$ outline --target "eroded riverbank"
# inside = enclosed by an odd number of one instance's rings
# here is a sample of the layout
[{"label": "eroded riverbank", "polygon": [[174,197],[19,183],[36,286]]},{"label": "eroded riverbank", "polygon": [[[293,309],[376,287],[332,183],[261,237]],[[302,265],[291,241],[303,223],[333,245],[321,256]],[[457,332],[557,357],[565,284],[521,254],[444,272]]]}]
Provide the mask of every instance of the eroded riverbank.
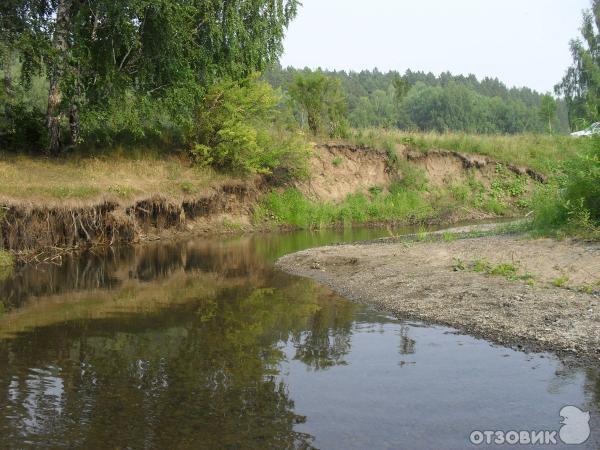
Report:
[{"label": "eroded riverbank", "polygon": [[372,304],[397,316],[452,326],[469,334],[482,337],[501,344],[573,355],[600,362],[600,244],[567,241],[533,240],[510,236],[494,236],[443,242],[422,242],[378,241],[367,243],[316,248],[285,256],[277,262],[277,266],[289,273],[314,279],[328,286],[351,300]]}]

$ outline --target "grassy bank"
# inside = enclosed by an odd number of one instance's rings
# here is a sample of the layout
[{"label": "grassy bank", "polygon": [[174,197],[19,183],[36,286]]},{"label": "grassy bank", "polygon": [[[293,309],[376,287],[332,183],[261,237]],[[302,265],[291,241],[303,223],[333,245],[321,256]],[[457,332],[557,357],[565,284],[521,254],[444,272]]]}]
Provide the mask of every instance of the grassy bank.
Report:
[{"label": "grassy bank", "polygon": [[[337,202],[317,200],[290,186],[265,192],[257,202],[243,207],[253,210],[252,224],[258,228],[294,227],[307,229],[360,224],[443,222],[524,215],[535,209],[536,227],[540,230],[585,228],[590,236],[598,232],[598,222],[593,199],[578,209],[582,196],[600,198],[597,188],[600,184],[597,173],[598,141],[557,136],[478,136],[459,134],[416,134],[377,130],[354,132],[352,142],[388,151],[388,169],[393,173],[391,184],[372,186]],[[178,204],[185,198],[197,199],[207,194],[213,186],[234,179],[233,175],[195,164],[187,155],[165,156],[149,151],[113,150],[100,157],[75,156],[59,159],[0,154],[0,203],[45,206],[49,205],[84,206],[106,199],[114,200],[125,206],[158,194]],[[485,180],[475,171],[466,171],[457,178],[433,182],[427,176],[423,167],[395,156],[400,144],[416,150],[427,150],[437,148],[489,155],[493,160],[532,167],[550,176],[551,182],[544,187],[524,176],[513,173],[501,164],[492,166]],[[242,215],[242,206],[236,204],[234,209]],[[226,211],[227,200],[224,195],[222,211]],[[592,168],[590,173],[582,175],[586,167]],[[579,161],[578,166],[565,161]]]},{"label": "grassy bank", "polygon": [[402,223],[409,224],[432,222],[452,223],[464,220],[482,219],[507,216],[512,217],[526,214],[531,208],[531,189],[527,177],[514,174],[502,166],[498,166],[492,183],[487,184],[478,179],[474,174],[468,174],[464,178],[437,185],[430,183],[424,171],[405,161],[398,164],[402,178],[386,187],[374,186],[366,193],[351,194],[340,202],[319,201],[309,198],[297,189],[288,189],[284,191],[275,191],[265,195],[255,209],[254,219],[256,223],[274,226],[289,226],[305,229],[313,229],[360,224]]},{"label": "grassy bank", "polygon": [[572,158],[579,153],[588,149],[594,144],[590,139],[574,139],[569,136],[557,135],[524,134],[514,135],[481,135],[461,133],[414,133],[395,130],[387,130],[373,129],[354,131],[349,139],[351,142],[372,147],[387,149],[394,148],[398,145],[406,145],[415,150],[422,151],[433,149],[441,149],[485,155],[504,163],[526,166],[546,174],[550,173],[562,162]]},{"label": "grassy bank", "polygon": [[109,154],[99,157],[75,156],[71,158],[57,159],[0,154],[0,200],[9,201],[45,202],[86,201],[110,198],[117,200],[125,200],[156,193],[168,196],[180,197],[199,193],[213,182],[228,178],[208,168],[197,168],[185,157],[169,157],[163,158],[156,154],[149,152],[131,155],[114,151]]}]

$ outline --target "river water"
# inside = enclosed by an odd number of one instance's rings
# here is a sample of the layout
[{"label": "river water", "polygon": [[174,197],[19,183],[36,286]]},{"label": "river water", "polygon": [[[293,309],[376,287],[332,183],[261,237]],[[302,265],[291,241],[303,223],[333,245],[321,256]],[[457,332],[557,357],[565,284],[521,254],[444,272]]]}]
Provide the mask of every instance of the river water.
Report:
[{"label": "river water", "polygon": [[591,367],[575,368],[548,354],[526,354],[463,335],[449,328],[399,320],[368,307],[352,303],[311,281],[292,277],[273,269],[273,262],[283,254],[317,245],[380,237],[386,231],[356,230],[340,232],[300,233],[161,243],[91,252],[64,260],[62,264],[21,268],[0,284],[0,448],[150,448],[249,449],[312,448],[335,449],[437,449],[488,448],[468,443],[472,431],[560,430],[560,409],[569,404],[591,413],[591,437],[585,445],[567,448],[599,448],[600,371]]}]

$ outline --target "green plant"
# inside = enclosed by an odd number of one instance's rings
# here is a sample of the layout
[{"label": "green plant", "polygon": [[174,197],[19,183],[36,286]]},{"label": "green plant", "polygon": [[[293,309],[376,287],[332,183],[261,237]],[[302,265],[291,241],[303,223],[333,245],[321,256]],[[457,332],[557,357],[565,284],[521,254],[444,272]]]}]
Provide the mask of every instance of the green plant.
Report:
[{"label": "green plant", "polygon": [[594,288],[592,285],[588,284],[582,286],[579,290],[584,293],[589,294],[593,294],[594,290]]},{"label": "green plant", "polygon": [[185,181],[178,184],[182,192],[186,194],[191,194],[194,190],[194,184],[188,181]]},{"label": "green plant", "polygon": [[339,167],[343,162],[344,161],[342,157],[338,156],[332,160],[332,165],[336,167]]},{"label": "green plant", "polygon": [[595,137],[587,140],[587,147],[574,158],[566,162],[557,170],[552,183],[539,189],[534,198],[535,212],[533,227],[538,233],[556,233],[560,231],[564,233],[577,234],[594,239],[600,239],[600,138]]},{"label": "green plant", "polygon": [[560,287],[558,288],[565,287],[568,282],[569,282],[569,278],[566,276],[562,276],[552,281],[552,284],[556,287]]},{"label": "green plant", "polygon": [[403,159],[397,159],[397,166],[401,179],[396,184],[403,189],[408,189],[418,191],[426,191],[428,184],[428,179],[424,170],[409,162]]},{"label": "green plant", "polygon": [[383,191],[383,188],[379,186],[373,186],[369,188],[369,191],[372,196],[376,196],[380,195]]},{"label": "green plant", "polygon": [[449,242],[454,242],[457,238],[456,234],[451,232],[444,232],[442,236],[444,241],[444,242],[451,243]]},{"label": "green plant", "polygon": [[349,226],[353,224],[373,222],[392,221],[411,221],[421,219],[433,213],[431,206],[424,201],[418,193],[400,189],[384,194],[373,196],[368,196],[361,194],[350,195],[343,201],[339,203],[313,201],[307,198],[297,189],[289,189],[283,192],[272,192],[264,196],[255,211],[255,221],[261,223],[270,222],[305,229],[321,228],[333,225],[342,225]]},{"label": "green plant", "polygon": [[277,108],[280,98],[276,91],[267,83],[259,80],[256,74],[240,82],[224,80],[209,89],[198,114],[197,126],[191,150],[197,164],[240,174],[272,173],[276,169],[282,169],[294,176],[301,176],[306,170],[306,162],[308,155],[308,148],[301,135],[283,130],[277,120],[280,113]]},{"label": "green plant", "polygon": [[516,266],[512,264],[508,263],[503,263],[498,265],[491,268],[488,273],[491,275],[502,276],[508,278],[512,278],[516,277],[518,270]]},{"label": "green plant", "polygon": [[419,229],[416,234],[416,240],[419,242],[423,242],[427,240],[428,234],[427,230],[424,227],[420,226]]},{"label": "green plant", "polygon": [[462,271],[466,270],[466,266],[464,262],[461,258],[456,257],[454,258],[453,259],[453,263],[452,267],[454,272]]},{"label": "green plant", "polygon": [[491,266],[487,261],[483,260],[475,260],[473,264],[472,269],[474,272],[481,273],[485,272],[486,273],[490,270]]}]

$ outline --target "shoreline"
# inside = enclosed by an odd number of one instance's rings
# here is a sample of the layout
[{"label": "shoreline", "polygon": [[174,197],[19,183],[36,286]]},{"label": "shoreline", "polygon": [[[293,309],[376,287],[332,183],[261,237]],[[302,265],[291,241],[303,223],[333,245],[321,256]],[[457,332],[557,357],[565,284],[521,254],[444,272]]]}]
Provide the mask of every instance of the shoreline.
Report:
[{"label": "shoreline", "polygon": [[[502,345],[527,351],[555,353],[562,357],[572,357],[595,364],[600,363],[600,243],[560,242],[548,239],[525,239],[511,234],[459,239],[451,242],[424,242],[391,239],[310,249],[282,257],[276,263],[276,267],[290,274],[313,279],[352,301],[371,305],[397,317],[452,327],[461,332]],[[557,288],[559,278],[553,277],[569,269],[570,279]],[[498,269],[512,266],[517,270],[510,274],[492,274]],[[479,270],[483,260],[489,266],[488,274]]]}]

